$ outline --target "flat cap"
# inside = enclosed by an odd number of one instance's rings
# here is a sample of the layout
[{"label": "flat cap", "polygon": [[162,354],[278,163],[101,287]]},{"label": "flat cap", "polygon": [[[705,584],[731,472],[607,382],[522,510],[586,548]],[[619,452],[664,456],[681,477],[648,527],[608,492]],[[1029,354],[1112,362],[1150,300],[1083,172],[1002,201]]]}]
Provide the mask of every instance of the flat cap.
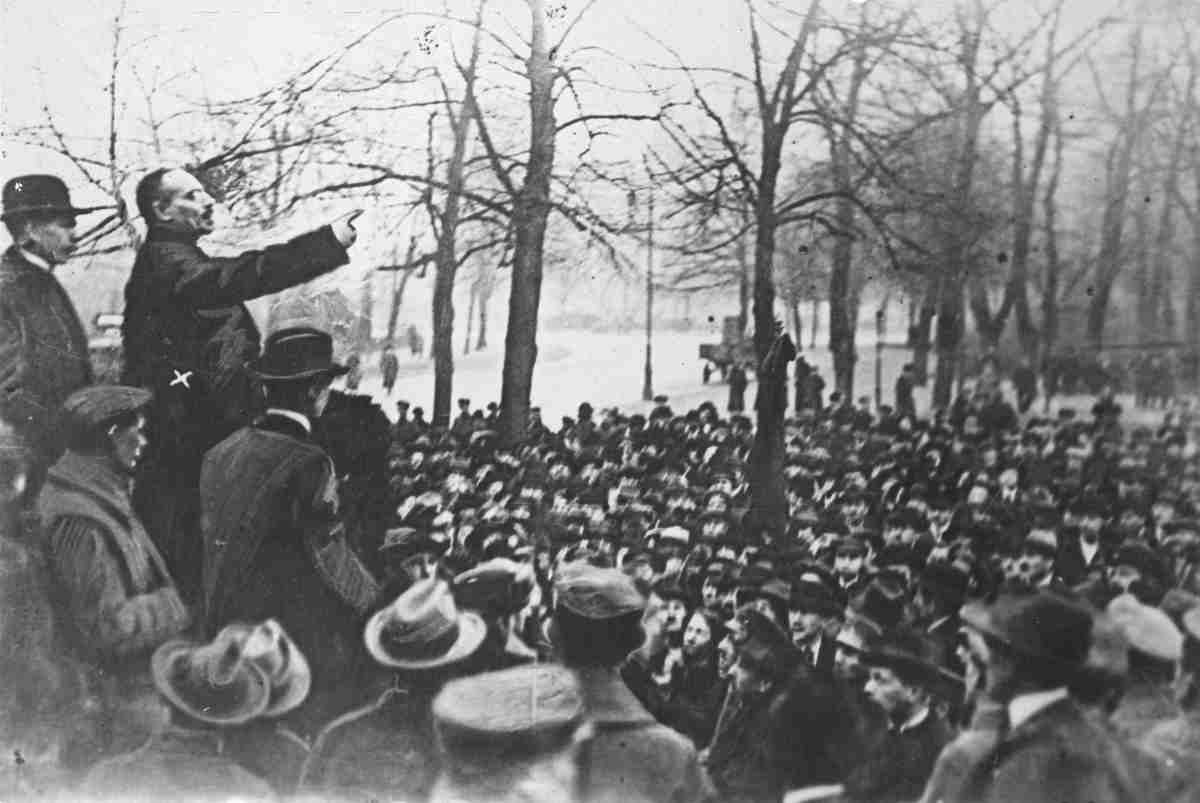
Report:
[{"label": "flat cap", "polygon": [[644,610],[645,599],[629,576],[617,569],[596,567],[580,563],[562,566],[555,584],[558,606],[581,617],[596,620],[610,619]]},{"label": "flat cap", "polygon": [[448,682],[433,702],[433,716],[440,743],[456,769],[485,768],[499,761],[528,759],[551,752],[568,743],[584,718],[584,703],[575,674],[564,667],[551,664],[536,664],[475,675]]},{"label": "flat cap", "polygon": [[146,406],[154,396],[151,392],[141,388],[117,385],[96,385],[83,388],[70,395],[63,404],[63,409],[71,425],[81,431],[87,431],[113,418],[134,412]]}]

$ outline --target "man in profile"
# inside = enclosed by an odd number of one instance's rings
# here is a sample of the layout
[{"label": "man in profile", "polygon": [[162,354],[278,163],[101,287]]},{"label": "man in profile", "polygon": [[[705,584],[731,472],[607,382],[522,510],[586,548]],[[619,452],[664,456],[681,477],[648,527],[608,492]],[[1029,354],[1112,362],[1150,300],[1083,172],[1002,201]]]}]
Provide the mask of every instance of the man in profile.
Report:
[{"label": "man in profile", "polygon": [[347,249],[355,242],[354,213],[290,241],[230,257],[211,257],[198,246],[198,239],[213,232],[216,202],[197,178],[180,168],[158,168],[142,178],[136,189],[137,208],[149,228],[125,289],[123,384],[146,387],[155,393],[149,417],[154,447],[144,464],[135,505],[177,577],[184,598],[195,602],[199,584],[200,550],[197,491],[201,462],[205,452],[261,412],[261,389],[245,365],[260,355],[260,333],[244,302],[306,282],[348,263]]}]

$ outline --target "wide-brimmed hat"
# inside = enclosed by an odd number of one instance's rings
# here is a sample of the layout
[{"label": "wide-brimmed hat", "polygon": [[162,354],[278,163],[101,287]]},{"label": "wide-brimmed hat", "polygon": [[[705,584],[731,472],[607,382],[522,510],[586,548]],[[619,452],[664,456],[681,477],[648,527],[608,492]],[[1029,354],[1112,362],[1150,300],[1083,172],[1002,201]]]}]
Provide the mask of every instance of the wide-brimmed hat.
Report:
[{"label": "wide-brimmed hat", "polygon": [[14,177],[5,183],[2,193],[2,212],[0,212],[0,221],[8,221],[24,217],[62,213],[73,215],[82,215],[110,208],[110,206],[86,207],[76,207],[71,203],[69,191],[65,183],[58,177],[51,175],[25,175]]},{"label": "wide-brimmed hat", "polygon": [[298,326],[278,330],[267,337],[261,357],[249,364],[250,371],[261,379],[271,381],[297,380],[325,376],[333,377],[343,375],[349,371],[348,367],[334,362],[332,337],[327,333],[311,327]]},{"label": "wide-brimmed hat", "polygon": [[935,648],[931,641],[921,633],[908,628],[896,628],[884,634],[873,647],[862,653],[862,661],[865,665],[891,669],[902,681],[918,686],[947,699],[954,701],[962,691],[962,679],[938,665],[934,659]]},{"label": "wide-brimmed hat", "polygon": [[962,607],[961,618],[966,624],[995,639],[1027,658],[1051,662],[1063,668],[1077,668],[1083,664],[1091,646],[1093,615],[1085,606],[1051,591],[1039,590],[1032,593],[1003,593],[991,603],[973,602]]},{"label": "wide-brimmed hat", "polygon": [[237,725],[246,723],[265,713],[270,703],[271,687],[265,672],[245,654],[243,632],[235,625],[222,630],[211,644],[199,644],[184,640],[172,640],[161,645],[152,655],[151,666],[153,680],[160,693],[177,708],[191,718],[217,725]]},{"label": "wide-brimmed hat", "polygon": [[364,637],[368,651],[379,664],[396,669],[415,670],[432,669],[452,664],[471,656],[481,645],[486,634],[486,624],[477,613],[458,610],[448,585],[442,580],[431,578],[416,583],[402,594],[391,604],[374,615],[367,624]]},{"label": "wide-brimmed hat", "polygon": [[306,699],[311,688],[312,676],[307,659],[277,620],[271,619],[260,624],[246,627],[243,646],[244,655],[264,672],[270,683],[270,699],[263,716],[276,717],[295,709]]}]

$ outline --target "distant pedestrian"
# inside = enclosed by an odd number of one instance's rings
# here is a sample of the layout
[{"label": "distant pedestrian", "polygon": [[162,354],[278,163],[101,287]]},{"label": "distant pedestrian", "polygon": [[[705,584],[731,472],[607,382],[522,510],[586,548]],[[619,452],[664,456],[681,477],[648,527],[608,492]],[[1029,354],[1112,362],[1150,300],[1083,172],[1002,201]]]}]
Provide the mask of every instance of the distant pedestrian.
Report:
[{"label": "distant pedestrian", "polygon": [[745,394],[748,384],[748,380],[745,369],[739,364],[734,364],[729,373],[729,394],[728,409],[730,413],[741,412],[745,409]]},{"label": "distant pedestrian", "polygon": [[346,365],[348,369],[345,382],[347,390],[352,391],[357,391],[361,382],[362,376],[361,357],[356,353],[349,355]]},{"label": "distant pedestrian", "polygon": [[384,390],[387,395],[391,397],[397,378],[399,365],[398,364],[398,359],[390,342],[385,347],[380,360],[380,368]]},{"label": "distant pedestrian", "polygon": [[1024,356],[1014,371],[1012,379],[1017,393],[1018,411],[1023,415],[1027,413],[1032,404],[1037,392],[1037,379],[1036,374],[1028,358]]},{"label": "distant pedestrian", "polygon": [[914,366],[910,363],[906,363],[903,367],[900,375],[895,382],[896,412],[899,416],[916,415],[914,395],[915,379]]},{"label": "distant pedestrian", "polygon": [[809,364],[802,354],[796,358],[793,378],[794,388],[794,408],[797,414],[810,406],[807,402],[808,384],[814,368]]}]

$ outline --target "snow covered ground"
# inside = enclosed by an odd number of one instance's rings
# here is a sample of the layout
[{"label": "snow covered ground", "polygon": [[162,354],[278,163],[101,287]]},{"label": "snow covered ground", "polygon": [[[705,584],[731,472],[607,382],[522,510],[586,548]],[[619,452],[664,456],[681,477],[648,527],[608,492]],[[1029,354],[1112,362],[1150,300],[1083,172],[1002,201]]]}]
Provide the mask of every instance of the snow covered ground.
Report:
[{"label": "snow covered ground", "polygon": [[[617,334],[562,330],[543,332],[539,339],[540,356],[534,374],[533,403],[542,407],[544,422],[556,428],[562,416],[574,415],[580,402],[587,400],[597,409],[615,405],[627,412],[646,411],[651,405],[641,400],[645,338],[639,334]],[[728,396],[728,387],[714,377],[707,386],[701,380],[702,361],[698,357],[699,344],[712,341],[712,335],[670,332],[657,335],[653,343],[654,392],[668,395],[675,410],[686,410],[710,399],[723,410]],[[402,362],[396,387],[390,401],[383,396],[377,352],[364,358],[366,370],[358,391],[374,395],[391,416],[395,416],[394,402],[403,399],[430,412],[433,390],[433,371],[431,359],[415,359],[403,349],[396,351]],[[499,342],[486,350],[455,358],[454,397],[469,397],[474,408],[481,409],[490,401],[500,401],[502,346]],[[855,388],[856,396],[873,395],[875,350],[870,336],[860,343]],[[882,378],[884,404],[894,402],[893,384],[904,362],[911,358],[908,351],[889,347],[884,352]],[[803,350],[809,362],[817,365],[828,384],[832,386],[832,366],[828,350]],[[1063,399],[1060,404],[1074,407],[1086,417],[1092,401],[1081,397]],[[1137,411],[1136,420],[1149,423],[1159,417],[1149,411]],[[918,407],[927,405],[927,390],[917,389]],[[753,405],[754,381],[747,392],[747,405]],[[1121,399],[1127,410],[1132,410],[1132,400]],[[1041,400],[1035,404],[1035,411],[1041,412]]]}]

